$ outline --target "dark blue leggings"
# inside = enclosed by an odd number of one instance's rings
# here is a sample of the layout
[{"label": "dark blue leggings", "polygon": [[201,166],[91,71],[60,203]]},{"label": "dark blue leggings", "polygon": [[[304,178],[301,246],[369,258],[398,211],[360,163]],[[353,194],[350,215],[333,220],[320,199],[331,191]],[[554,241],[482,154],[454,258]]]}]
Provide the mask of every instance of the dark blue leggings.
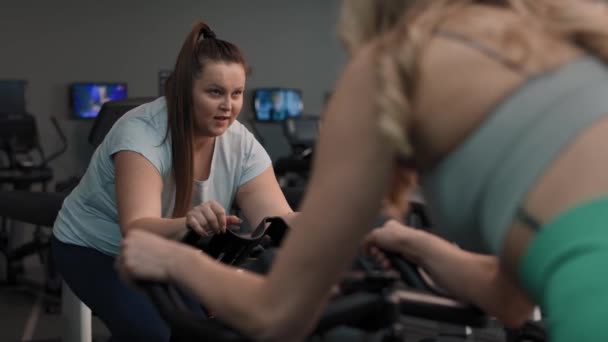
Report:
[{"label": "dark blue leggings", "polygon": [[[170,340],[170,329],[146,295],[126,284],[119,276],[114,266],[115,258],[90,248],[63,243],[52,235],[51,242],[52,254],[58,270],[67,284],[80,300],[90,308],[93,314],[100,318],[106,325],[112,335],[112,341],[153,341],[165,342]],[[184,301],[193,313],[205,317],[203,309],[193,298],[182,293]]]}]

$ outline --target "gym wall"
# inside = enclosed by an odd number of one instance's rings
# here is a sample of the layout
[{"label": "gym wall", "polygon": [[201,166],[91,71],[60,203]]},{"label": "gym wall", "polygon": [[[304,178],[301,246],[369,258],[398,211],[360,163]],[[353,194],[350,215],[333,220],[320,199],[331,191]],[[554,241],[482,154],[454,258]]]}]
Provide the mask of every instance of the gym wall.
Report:
[{"label": "gym wall", "polygon": [[[24,79],[28,81],[27,110],[37,117],[41,138],[48,154],[60,141],[51,127],[49,116],[57,117],[69,140],[69,151],[53,163],[56,181],[84,172],[92,150],[87,140],[92,121],[71,120],[68,99],[68,84],[79,81],[123,81],[128,83],[130,96],[158,96],[158,71],[171,69],[183,40],[194,22],[201,19],[207,21],[221,38],[234,42],[242,48],[253,67],[253,73],[248,81],[248,88],[268,86],[284,86],[302,89],[305,103],[305,113],[315,115],[320,113],[324,96],[331,88],[344,61],[344,55],[335,33],[335,25],[338,8],[338,0],[184,0],[174,1],[142,0],[70,1],[64,0],[42,1],[27,0],[0,4],[0,79]],[[272,159],[290,152],[278,130],[264,130],[266,144]],[[248,122],[251,117],[251,97],[247,93],[241,120]]]}]

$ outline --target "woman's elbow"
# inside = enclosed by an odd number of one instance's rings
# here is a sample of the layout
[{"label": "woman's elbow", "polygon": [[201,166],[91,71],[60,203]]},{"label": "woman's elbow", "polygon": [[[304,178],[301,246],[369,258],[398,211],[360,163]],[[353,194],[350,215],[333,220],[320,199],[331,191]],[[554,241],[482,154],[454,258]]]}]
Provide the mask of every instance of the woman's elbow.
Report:
[{"label": "woman's elbow", "polygon": [[139,229],[144,230],[146,230],[143,225],[138,222],[130,222],[126,223],[123,223],[119,224],[120,230],[123,237],[126,237],[129,233]]},{"label": "woman's elbow", "polygon": [[255,326],[252,330],[252,336],[254,340],[259,341],[279,342],[280,341],[302,341],[308,336],[308,325],[302,322],[306,321],[302,319],[293,319],[285,317],[280,317],[275,313],[269,313],[265,315],[259,315],[259,312],[255,319]]},{"label": "woman's elbow", "polygon": [[525,299],[519,298],[517,299],[512,299],[508,304],[504,305],[503,310],[499,313],[498,313],[496,318],[503,323],[506,327],[514,329],[518,328],[522,326],[529,320],[532,315],[534,311],[534,306],[529,302]]},{"label": "woman's elbow", "polygon": [[132,219],[128,220],[124,219],[120,219],[119,222],[119,226],[122,234],[125,236],[131,231],[142,228],[141,219]]},{"label": "woman's elbow", "polygon": [[314,325],[316,321],[314,315],[308,315],[301,310],[294,310],[294,308],[289,308],[290,305],[285,303],[276,303],[268,302],[263,305],[263,308],[258,307],[254,316],[255,326],[252,332],[255,341],[301,341],[306,339]]},{"label": "woman's elbow", "polygon": [[307,334],[305,329],[293,330],[289,330],[277,324],[276,326],[270,327],[264,334],[259,336],[261,338],[255,338],[256,341],[273,342],[293,341],[296,342],[305,340],[308,334]]},{"label": "woman's elbow", "polygon": [[123,237],[126,237],[130,231],[131,231],[134,229],[132,225],[125,224],[121,223],[122,224],[119,224],[120,231]]}]

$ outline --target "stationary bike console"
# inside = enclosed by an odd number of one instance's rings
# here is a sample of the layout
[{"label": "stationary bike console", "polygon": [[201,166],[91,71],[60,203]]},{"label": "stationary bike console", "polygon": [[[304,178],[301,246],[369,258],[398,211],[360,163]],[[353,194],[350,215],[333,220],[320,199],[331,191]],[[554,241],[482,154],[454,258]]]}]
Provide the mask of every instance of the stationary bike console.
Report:
[{"label": "stationary bike console", "polygon": [[[251,233],[243,232],[240,226],[234,225],[228,226],[226,233],[214,235],[201,249],[213,258],[223,263],[230,265],[239,265],[245,262],[259,245],[263,248],[274,247],[278,247],[282,241],[289,228],[282,218],[278,217],[266,217],[262,221]],[[190,229],[183,240],[184,243],[194,245],[198,242],[200,238],[196,232]]]}]

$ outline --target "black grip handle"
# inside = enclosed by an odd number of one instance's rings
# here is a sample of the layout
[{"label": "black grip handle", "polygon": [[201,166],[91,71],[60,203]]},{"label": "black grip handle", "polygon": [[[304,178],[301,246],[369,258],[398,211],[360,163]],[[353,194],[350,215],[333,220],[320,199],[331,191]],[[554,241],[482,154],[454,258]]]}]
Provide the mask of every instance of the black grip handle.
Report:
[{"label": "black grip handle", "polygon": [[182,242],[186,244],[191,246],[195,246],[198,241],[199,241],[201,237],[190,225],[186,225],[187,229],[187,233],[185,235],[182,239]]},{"label": "black grip handle", "polygon": [[403,281],[409,286],[415,289],[421,290],[433,293],[436,293],[435,289],[428,285],[418,270],[417,266],[400,255],[392,252],[384,252],[391,264],[397,271],[400,275]]}]

